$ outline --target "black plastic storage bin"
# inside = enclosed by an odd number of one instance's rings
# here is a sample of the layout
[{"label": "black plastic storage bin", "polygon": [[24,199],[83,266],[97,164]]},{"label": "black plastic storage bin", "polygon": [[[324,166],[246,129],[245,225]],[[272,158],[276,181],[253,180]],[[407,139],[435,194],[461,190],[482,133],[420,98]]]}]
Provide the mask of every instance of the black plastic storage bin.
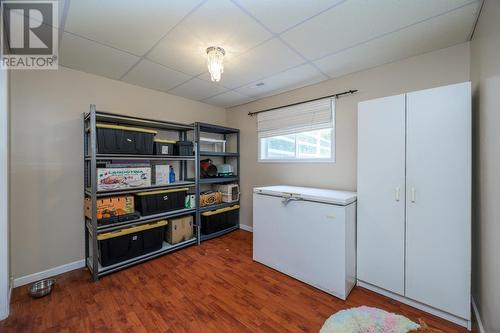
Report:
[{"label": "black plastic storage bin", "polygon": [[189,189],[187,188],[179,188],[175,189],[172,189],[137,193],[135,202],[136,208],[143,216],[177,210],[184,209],[185,205],[185,198]]},{"label": "black plastic storage bin", "polygon": [[170,140],[154,139],[154,154],[159,155],[174,155],[175,153],[174,149],[176,142],[175,140]]},{"label": "black plastic storage bin", "polygon": [[194,155],[194,146],[192,141],[177,141],[175,145],[175,155],[180,156],[190,156]]},{"label": "black plastic storage bin", "polygon": [[201,214],[201,232],[204,234],[209,234],[217,232],[234,226],[238,223],[239,205],[233,205],[233,206],[212,211],[205,212]]},{"label": "black plastic storage bin", "polygon": [[97,124],[97,149],[99,154],[130,154],[153,155],[153,139],[157,132],[153,130],[131,127],[107,124]]},{"label": "black plastic storage bin", "polygon": [[126,222],[138,219],[140,218],[140,214],[136,212],[134,212],[134,213],[116,216],[101,219],[97,220],[97,222],[98,226],[107,225],[115,223]]},{"label": "black plastic storage bin", "polygon": [[112,232],[97,235],[99,252],[99,260],[102,266],[107,266],[127,260],[152,252],[162,249],[165,227],[168,222],[164,220],[148,224],[127,228]]}]

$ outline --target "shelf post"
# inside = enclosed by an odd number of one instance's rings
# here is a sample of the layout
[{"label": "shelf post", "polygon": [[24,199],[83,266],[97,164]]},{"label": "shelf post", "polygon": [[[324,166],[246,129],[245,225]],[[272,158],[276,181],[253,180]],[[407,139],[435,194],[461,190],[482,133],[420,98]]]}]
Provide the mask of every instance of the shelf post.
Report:
[{"label": "shelf post", "polygon": [[[83,143],[84,165],[84,180],[83,185],[84,183],[83,193],[85,199],[85,190],[88,186],[89,170],[90,172],[89,165],[89,161],[84,158],[88,155],[88,134],[86,130],[88,127],[88,122],[89,124],[88,117],[90,116],[90,112],[89,114],[83,113],[82,117],[83,123],[82,121],[83,127]],[[84,217],[84,231],[85,253],[85,262],[87,267],[87,260],[89,257],[89,240],[88,236],[89,231],[88,230],[85,215]]]},{"label": "shelf post", "polygon": [[98,273],[98,252],[97,229],[97,165],[96,156],[97,152],[96,135],[96,106],[92,103],[90,106],[90,125],[89,129],[90,137],[90,151],[91,155],[90,176],[91,198],[92,213],[90,238],[92,242],[92,270],[93,280],[97,281],[99,277]]},{"label": "shelf post", "polygon": [[[240,146],[240,130],[238,129],[236,133],[237,147],[237,152],[238,154],[236,158],[237,164],[237,183],[239,188],[239,192],[240,192],[239,196],[240,208],[241,206],[241,186],[240,163],[241,159]],[[238,211],[238,219],[237,223],[238,229],[240,226],[241,208]]]},{"label": "shelf post", "polygon": [[196,223],[196,230],[197,244],[199,245],[201,242],[201,225],[200,202],[200,161],[199,163],[200,155],[199,141],[200,133],[200,125],[197,121],[195,124],[194,138],[195,158],[195,185],[196,191],[195,189],[196,195],[195,193],[196,209],[195,217]]}]

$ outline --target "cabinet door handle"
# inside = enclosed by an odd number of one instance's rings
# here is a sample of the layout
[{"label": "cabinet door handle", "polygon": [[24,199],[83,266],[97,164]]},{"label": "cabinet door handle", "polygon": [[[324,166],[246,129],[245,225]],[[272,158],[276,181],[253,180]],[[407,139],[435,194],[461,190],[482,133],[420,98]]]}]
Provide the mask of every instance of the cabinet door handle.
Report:
[{"label": "cabinet door handle", "polygon": [[411,202],[413,202],[413,204],[416,200],[416,191],[414,187],[412,187],[411,190]]},{"label": "cabinet door handle", "polygon": [[395,190],[395,199],[398,203],[400,200],[400,187],[396,187]]}]

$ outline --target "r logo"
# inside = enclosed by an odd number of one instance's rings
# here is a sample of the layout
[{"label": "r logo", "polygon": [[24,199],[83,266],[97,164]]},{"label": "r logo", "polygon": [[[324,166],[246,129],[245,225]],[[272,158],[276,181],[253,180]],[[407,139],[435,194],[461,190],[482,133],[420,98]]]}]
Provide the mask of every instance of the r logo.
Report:
[{"label": "r logo", "polygon": [[2,58],[2,67],[7,67],[13,69],[57,69],[58,28],[57,1],[38,1],[6,0],[1,3],[2,14],[1,17],[2,32],[1,36]]}]

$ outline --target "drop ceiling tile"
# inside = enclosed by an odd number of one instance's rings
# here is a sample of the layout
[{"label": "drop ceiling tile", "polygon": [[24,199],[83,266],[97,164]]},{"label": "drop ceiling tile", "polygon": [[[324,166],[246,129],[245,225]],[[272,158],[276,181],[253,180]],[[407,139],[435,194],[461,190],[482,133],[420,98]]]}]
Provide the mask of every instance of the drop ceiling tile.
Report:
[{"label": "drop ceiling tile", "polygon": [[[263,0],[237,0],[237,2],[267,27],[275,33],[279,33],[319,13],[324,10],[337,4],[344,0],[310,0],[306,1],[300,0],[285,1]],[[276,13],[286,13],[286,15],[281,15]]]},{"label": "drop ceiling tile", "polygon": [[283,39],[309,59],[314,60],[385,34],[459,7],[472,1],[470,0],[416,0],[350,0],[343,3],[282,34]]},{"label": "drop ceiling tile", "polygon": [[255,99],[245,96],[234,91],[229,91],[219,95],[203,100],[205,103],[221,107],[230,107],[242,104],[247,103]]},{"label": "drop ceiling tile", "polygon": [[[224,70],[220,84],[225,87],[233,89],[272,75],[301,64],[303,60],[280,41],[277,39],[273,39],[266,42],[244,54],[224,64]],[[210,80],[209,75],[207,74],[199,77],[205,80]]]},{"label": "drop ceiling tile", "polygon": [[170,93],[198,101],[209,97],[223,93],[228,90],[215,83],[205,81],[195,78],[181,85],[174,88],[174,89],[167,91]]},{"label": "drop ceiling tile", "polygon": [[77,0],[70,3],[65,30],[119,49],[127,51],[137,55],[143,55],[201,1],[199,0],[151,0],[147,1],[99,0]]},{"label": "drop ceiling tile", "polygon": [[328,79],[327,77],[320,72],[313,66],[309,64],[305,64],[291,69],[245,86],[238,89],[236,91],[248,96],[256,98],[259,98],[295,89],[316,83]]},{"label": "drop ceiling tile", "polygon": [[63,33],[62,41],[60,46],[59,57],[59,63],[64,66],[83,71],[115,79],[118,79],[140,59],[137,57],[117,50],[73,35],[68,33]]},{"label": "drop ceiling tile", "polygon": [[147,60],[141,60],[139,64],[133,68],[130,72],[128,72],[122,80],[126,82],[161,91],[166,91],[190,79],[191,77],[187,75],[170,69],[158,64],[156,64]]},{"label": "drop ceiling tile", "polygon": [[194,75],[198,75],[206,70],[206,48],[212,46],[219,46],[225,48],[227,61],[266,40],[271,38],[271,34],[263,28],[229,0],[209,0],[172,30],[148,55],[149,59],[180,71]]},{"label": "drop ceiling tile", "polygon": [[320,69],[332,77],[337,77],[383,64],[421,54],[467,41],[479,9],[478,2],[438,17],[386,36],[324,58],[315,62]]}]

